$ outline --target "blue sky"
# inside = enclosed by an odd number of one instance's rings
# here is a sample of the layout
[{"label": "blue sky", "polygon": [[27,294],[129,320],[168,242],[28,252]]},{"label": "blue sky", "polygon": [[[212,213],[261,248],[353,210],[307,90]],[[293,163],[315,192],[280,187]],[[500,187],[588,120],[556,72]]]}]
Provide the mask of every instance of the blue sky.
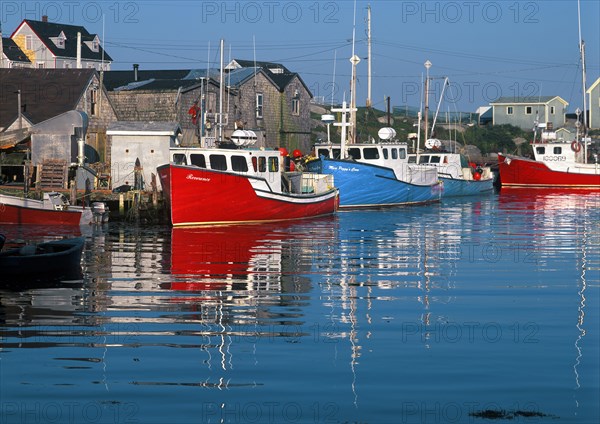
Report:
[{"label": "blue sky", "polygon": [[[576,0],[510,1],[409,1],[375,0],[356,2],[356,53],[363,59],[358,66],[357,104],[364,105],[367,94],[366,8],[369,3],[372,9],[373,71],[373,106],[385,109],[384,97],[389,95],[393,106],[419,106],[421,81],[425,72],[424,61],[431,61],[430,77],[448,77],[451,85],[442,110],[471,111],[502,96],[534,96],[559,95],[570,103],[569,110],[581,107],[581,68],[578,47],[577,4]],[[335,101],[349,96],[351,45],[354,9],[354,1],[298,1],[276,0],[238,1],[143,0],[139,1],[0,1],[2,31],[7,37],[24,18],[39,19],[45,13],[51,21],[85,26],[92,33],[104,34],[105,47],[114,60],[113,69],[131,69],[133,63],[139,63],[141,69],[179,69],[217,67],[219,63],[218,45],[221,38],[226,41],[225,58],[254,59],[279,62],[301,75],[314,95],[331,100],[333,83]],[[586,46],[588,87],[600,76],[600,1],[582,0],[582,31]],[[442,79],[434,79],[430,102],[438,102]]]}]

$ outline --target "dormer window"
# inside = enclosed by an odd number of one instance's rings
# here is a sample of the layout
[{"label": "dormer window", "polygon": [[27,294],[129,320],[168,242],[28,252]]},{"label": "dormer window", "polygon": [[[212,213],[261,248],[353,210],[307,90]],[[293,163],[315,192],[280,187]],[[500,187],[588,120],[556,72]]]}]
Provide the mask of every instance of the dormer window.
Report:
[{"label": "dormer window", "polygon": [[63,49],[65,48],[65,45],[66,37],[64,33],[65,32],[61,32],[55,40],[55,43],[58,48]]},{"label": "dormer window", "polygon": [[95,36],[93,40],[92,41],[91,50],[94,52],[98,52],[99,50],[100,41],[98,37],[99,36]]}]

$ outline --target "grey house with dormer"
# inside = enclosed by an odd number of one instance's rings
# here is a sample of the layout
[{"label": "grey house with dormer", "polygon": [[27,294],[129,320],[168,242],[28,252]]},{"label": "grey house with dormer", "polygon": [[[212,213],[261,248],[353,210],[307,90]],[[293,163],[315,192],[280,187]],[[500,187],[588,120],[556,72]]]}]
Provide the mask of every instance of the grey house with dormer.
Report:
[{"label": "grey house with dormer", "polygon": [[536,97],[502,97],[491,103],[493,118],[493,125],[497,125],[510,124],[521,128],[525,130],[533,128],[536,121],[543,123],[551,122],[555,129],[562,126],[566,123],[566,112],[568,104],[565,100],[558,96],[540,96]]}]

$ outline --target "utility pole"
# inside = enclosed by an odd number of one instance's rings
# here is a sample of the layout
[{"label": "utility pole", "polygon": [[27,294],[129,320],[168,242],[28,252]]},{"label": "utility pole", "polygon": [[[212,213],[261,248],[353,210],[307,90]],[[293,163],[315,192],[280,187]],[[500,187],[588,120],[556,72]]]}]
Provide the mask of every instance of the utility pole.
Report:
[{"label": "utility pole", "polygon": [[370,4],[367,8],[368,17],[367,15],[367,26],[368,48],[368,90],[366,103],[366,107],[368,108],[372,107],[372,50],[371,27],[371,9]]},{"label": "utility pole", "polygon": [[2,33],[1,20],[0,23],[0,69],[4,68],[3,49],[3,42]]}]

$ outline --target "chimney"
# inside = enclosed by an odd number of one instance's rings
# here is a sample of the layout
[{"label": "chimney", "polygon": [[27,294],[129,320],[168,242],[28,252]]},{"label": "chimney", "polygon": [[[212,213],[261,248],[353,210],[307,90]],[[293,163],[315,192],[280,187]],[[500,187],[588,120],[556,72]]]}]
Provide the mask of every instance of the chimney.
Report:
[{"label": "chimney", "polygon": [[77,69],[81,69],[82,67],[82,61],[81,63],[82,57],[81,48],[82,43],[81,32],[77,32],[77,38],[76,61],[76,65]]},{"label": "chimney", "polygon": [[47,15],[43,15],[42,18],[42,22],[48,22],[48,17]]},{"label": "chimney", "polygon": [[134,81],[137,82],[138,80],[138,74],[139,64],[133,64],[134,76]]}]

